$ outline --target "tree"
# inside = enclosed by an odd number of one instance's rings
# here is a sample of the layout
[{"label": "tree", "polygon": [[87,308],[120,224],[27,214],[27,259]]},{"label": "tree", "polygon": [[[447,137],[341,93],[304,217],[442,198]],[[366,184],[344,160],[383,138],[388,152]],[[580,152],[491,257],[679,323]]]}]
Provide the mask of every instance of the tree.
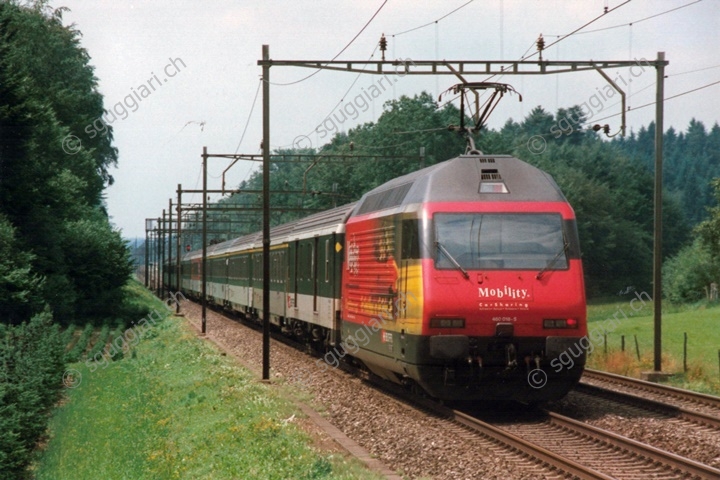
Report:
[{"label": "tree", "polygon": [[39,291],[43,285],[43,279],[32,272],[31,266],[33,259],[32,255],[20,249],[15,237],[15,230],[5,217],[0,213],[0,299],[4,300],[0,305],[0,323],[18,323],[22,320],[41,310],[43,303]]},{"label": "tree", "polygon": [[720,279],[720,263],[717,256],[712,255],[709,248],[700,240],[696,240],[690,245],[683,249],[675,256],[667,260],[663,266],[663,293],[666,298],[675,303],[681,303],[697,301],[705,297],[705,290],[711,283],[716,282]]},{"label": "tree", "polygon": [[[664,187],[668,194],[680,201],[679,206],[686,223],[691,226],[696,225],[707,217],[707,207],[713,203],[712,188],[708,179],[720,176],[720,126],[716,124],[708,131],[702,122],[692,119],[685,132],[677,132],[672,127],[663,135],[664,151],[664,166],[663,170]],[[617,139],[613,141],[626,155],[644,166],[649,172],[654,172],[655,151],[654,146],[655,124],[651,123],[648,128],[642,127],[637,134],[633,133],[626,139]]]},{"label": "tree", "polygon": [[[112,180],[109,170],[117,161],[117,151],[112,145],[112,129],[101,122],[103,113],[102,100],[87,52],[79,46],[80,31],[62,25],[62,9],[52,11],[45,0],[39,0],[26,7],[9,2],[0,2],[0,212],[12,228],[12,237],[26,255],[18,255],[16,263],[8,268],[15,272],[26,271],[28,278],[45,279],[35,285],[45,303],[49,304],[59,320],[68,319],[98,298],[97,286],[110,289],[106,295],[116,295],[118,288],[117,276],[128,277],[128,271],[116,257],[125,247],[119,235],[106,233],[111,230],[103,202],[102,191]],[[119,270],[100,273],[102,281],[86,282],[88,257],[73,253],[70,239],[77,230],[88,233],[89,229],[77,223],[80,218],[95,223],[94,232],[105,231],[105,241],[98,236],[90,237],[101,242],[88,252],[97,255],[96,265],[108,265],[103,255],[110,254],[113,259],[110,263]],[[7,291],[0,291],[0,311],[11,308],[16,299]],[[103,135],[93,129],[93,125],[103,125]],[[28,308],[38,310],[35,302],[28,302]]]}]

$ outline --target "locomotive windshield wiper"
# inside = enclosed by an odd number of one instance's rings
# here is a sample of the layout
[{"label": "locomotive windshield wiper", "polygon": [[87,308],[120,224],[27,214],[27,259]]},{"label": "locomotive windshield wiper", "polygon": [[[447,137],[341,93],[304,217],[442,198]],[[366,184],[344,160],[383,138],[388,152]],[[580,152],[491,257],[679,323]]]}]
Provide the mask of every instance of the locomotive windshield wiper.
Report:
[{"label": "locomotive windshield wiper", "polygon": [[549,263],[536,275],[536,279],[540,280],[543,274],[554,266],[557,261],[560,257],[569,247],[569,243],[565,242],[561,249]]},{"label": "locomotive windshield wiper", "polygon": [[435,243],[439,251],[443,253],[457,269],[461,271],[464,277],[469,280],[469,274],[457,261],[447,250],[438,240]]}]

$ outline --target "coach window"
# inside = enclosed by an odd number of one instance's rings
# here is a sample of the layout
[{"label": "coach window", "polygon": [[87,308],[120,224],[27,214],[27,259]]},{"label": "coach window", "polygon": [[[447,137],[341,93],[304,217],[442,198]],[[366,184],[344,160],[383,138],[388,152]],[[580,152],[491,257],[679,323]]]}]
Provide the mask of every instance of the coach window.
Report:
[{"label": "coach window", "polygon": [[325,239],[325,283],[329,282],[329,276],[330,252],[329,243],[330,243],[329,239]]},{"label": "coach window", "polygon": [[298,240],[296,243],[296,248],[295,263],[296,267],[295,270],[295,274],[296,282],[300,282],[303,281],[303,268],[304,264],[303,255],[303,245]]},{"label": "coach window", "polygon": [[240,278],[244,280],[248,280],[249,272],[247,259],[247,255],[241,259],[240,272]]},{"label": "coach window", "polygon": [[305,259],[305,278],[308,282],[312,281],[312,270],[314,263],[314,257],[313,244],[309,242],[305,244],[305,249],[306,251],[304,261]]},{"label": "coach window", "polygon": [[301,259],[300,257],[301,265],[301,280],[306,281],[309,277],[309,269],[308,265],[309,261],[309,255],[307,251],[309,245],[305,244],[306,243],[301,243]]},{"label": "coach window", "polygon": [[291,279],[293,283],[293,306],[297,306],[298,297],[299,277],[300,279],[299,269],[300,265],[299,261],[300,251],[299,240],[296,240],[295,243],[294,258],[291,259],[293,263],[293,278]]},{"label": "coach window", "polygon": [[254,254],[253,276],[254,280],[259,281],[263,281],[263,269],[262,254]]},{"label": "coach window", "polygon": [[280,278],[280,259],[279,261],[280,253],[276,252],[274,256],[273,263],[274,261],[273,270],[273,278],[275,283],[278,283]]}]

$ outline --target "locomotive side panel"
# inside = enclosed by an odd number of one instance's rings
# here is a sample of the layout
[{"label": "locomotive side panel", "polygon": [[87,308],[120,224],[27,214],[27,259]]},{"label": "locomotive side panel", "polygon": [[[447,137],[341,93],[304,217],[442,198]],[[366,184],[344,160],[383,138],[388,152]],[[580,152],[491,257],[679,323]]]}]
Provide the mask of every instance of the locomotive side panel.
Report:
[{"label": "locomotive side panel", "polygon": [[403,364],[412,353],[408,348],[407,341],[410,336],[421,332],[423,291],[419,247],[418,220],[414,213],[406,214],[399,213],[383,216],[354,218],[346,225],[346,246],[345,263],[343,267],[342,336],[352,355],[360,359],[378,375],[393,380],[397,380],[406,374]]}]

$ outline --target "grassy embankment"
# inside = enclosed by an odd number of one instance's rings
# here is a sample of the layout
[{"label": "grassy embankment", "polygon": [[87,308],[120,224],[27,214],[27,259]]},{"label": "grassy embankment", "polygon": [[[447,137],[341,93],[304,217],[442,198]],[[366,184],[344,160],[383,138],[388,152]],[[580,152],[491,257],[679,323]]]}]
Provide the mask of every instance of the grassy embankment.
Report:
[{"label": "grassy embankment", "polygon": [[[720,347],[720,304],[701,302],[696,304],[676,306],[663,301],[662,332],[662,370],[680,374],[670,380],[669,384],[702,392],[720,395],[720,374],[718,362],[718,351]],[[588,367],[638,377],[640,372],[653,370],[654,323],[652,302],[643,295],[644,305],[639,299],[631,305],[631,300],[638,297],[632,293],[619,298],[590,301],[588,307],[588,331],[596,329],[601,333],[604,326],[609,330],[607,337],[608,342],[607,355],[604,354],[603,340],[596,342],[594,351],[590,357]],[[683,374],[683,344],[685,331],[688,335],[687,358],[688,372]],[[641,359],[638,361],[634,336],[637,336]],[[625,335],[625,352],[621,351],[621,335]],[[618,321],[610,321],[614,316]]]},{"label": "grassy embankment", "polygon": [[[54,415],[49,428],[49,441],[33,472],[38,480],[86,479],[105,478],[122,479],[213,478],[254,479],[377,478],[355,461],[316,450],[311,439],[296,423],[299,415],[288,400],[283,399],[275,388],[261,383],[214,347],[196,337],[182,319],[170,316],[149,327],[139,321],[130,329],[142,334],[142,341],[134,340],[127,329],[123,334],[128,344],[134,344],[121,359],[110,362],[85,360],[67,366],[80,373],[72,380],[79,385],[67,389],[67,399]],[[166,308],[135,282],[129,289],[146,305],[165,316]]]}]

